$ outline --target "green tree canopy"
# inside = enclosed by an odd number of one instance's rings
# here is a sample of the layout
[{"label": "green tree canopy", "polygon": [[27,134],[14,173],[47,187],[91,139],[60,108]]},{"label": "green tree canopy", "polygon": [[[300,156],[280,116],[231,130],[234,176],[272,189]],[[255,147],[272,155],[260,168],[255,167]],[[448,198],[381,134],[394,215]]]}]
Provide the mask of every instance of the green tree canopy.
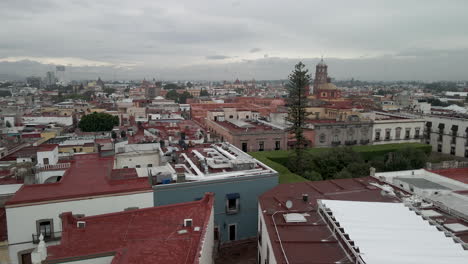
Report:
[{"label": "green tree canopy", "polygon": [[0,97],[4,97],[11,96],[12,95],[10,91],[2,90],[0,92]]},{"label": "green tree canopy", "polygon": [[119,124],[119,118],[106,113],[101,113],[93,112],[92,114],[86,115],[81,119],[78,126],[82,131],[87,132],[110,131],[112,130],[114,126],[118,126]]},{"label": "green tree canopy", "polygon": [[207,92],[205,89],[202,89],[200,92],[200,97],[205,96],[209,96],[208,90]]},{"label": "green tree canopy", "polygon": [[306,93],[310,83],[311,78],[310,75],[302,62],[299,62],[295,67],[294,71],[289,76],[289,82],[286,89],[289,91],[288,104],[289,107],[287,120],[291,123],[289,131],[294,134],[295,139],[294,152],[294,156],[291,158],[298,173],[304,172],[304,147],[306,144],[306,140],[303,134],[303,132],[306,127],[305,119],[308,114],[306,111],[307,103]]},{"label": "green tree canopy", "polygon": [[117,90],[113,88],[104,88],[103,91],[105,93],[108,95],[109,95],[115,92]]},{"label": "green tree canopy", "polygon": [[193,98],[193,97],[189,92],[185,91],[183,93],[179,95],[179,99],[178,102],[182,104],[185,104],[186,103],[188,98]]},{"label": "green tree canopy", "polygon": [[166,99],[177,101],[179,97],[179,95],[176,90],[171,90],[166,94],[165,98],[166,96]]}]

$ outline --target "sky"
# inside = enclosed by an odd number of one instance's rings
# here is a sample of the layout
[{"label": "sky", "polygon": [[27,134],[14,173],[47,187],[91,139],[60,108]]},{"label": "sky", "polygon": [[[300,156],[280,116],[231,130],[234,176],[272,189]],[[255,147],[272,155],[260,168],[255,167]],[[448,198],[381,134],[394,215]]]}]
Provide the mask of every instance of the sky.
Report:
[{"label": "sky", "polygon": [[53,69],[53,65],[66,65],[75,78],[93,78],[97,76],[120,79],[135,78],[219,80],[246,79],[285,79],[292,70],[295,63],[303,60],[311,71],[322,56],[328,64],[330,75],[338,79],[387,80],[467,80],[468,64],[468,1],[464,0],[391,0],[331,0],[327,1],[303,0],[229,0],[61,0],[0,0],[0,74],[21,75],[44,74],[44,70]]}]

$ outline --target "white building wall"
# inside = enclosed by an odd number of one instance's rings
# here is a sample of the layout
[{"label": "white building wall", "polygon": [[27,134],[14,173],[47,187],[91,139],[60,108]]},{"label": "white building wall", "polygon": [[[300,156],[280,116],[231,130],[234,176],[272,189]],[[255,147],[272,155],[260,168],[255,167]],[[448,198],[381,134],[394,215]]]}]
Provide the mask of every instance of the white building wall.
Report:
[{"label": "white building wall", "polygon": [[[213,259],[214,237],[214,208],[212,208],[208,224],[205,235],[202,239],[202,243],[203,243],[201,252],[200,254],[199,263],[207,264],[211,264],[213,263]],[[197,226],[196,224],[195,222],[195,226]]]},{"label": "white building wall", "polygon": [[[260,229],[260,225],[262,225],[262,244],[258,246],[258,252],[259,252],[261,256],[261,261],[258,263],[265,263],[265,261],[267,254],[267,249],[269,252],[269,260],[268,264],[277,264],[277,262],[269,235],[269,231],[265,222],[263,211],[260,204],[258,206],[259,209],[258,214],[259,215],[258,230]],[[277,232],[274,230],[269,230],[272,232]]]},{"label": "white building wall", "polygon": [[56,176],[63,176],[66,170],[49,170],[47,171],[41,171],[37,173],[36,174],[36,183],[41,184],[45,182],[48,178]]},{"label": "white building wall", "polygon": [[[414,143],[421,142],[423,137],[425,120],[407,121],[402,121],[390,120],[388,121],[374,121],[372,132],[372,139],[373,145],[385,144],[396,143]],[[390,129],[390,140],[385,140],[386,129]],[[396,137],[396,128],[401,128],[400,138],[398,140]],[[405,139],[405,134],[407,129],[409,129],[410,133],[409,139]],[[380,140],[376,142],[376,132],[380,130]],[[415,138],[416,129],[419,129],[419,138]]]},{"label": "white building wall", "polygon": [[26,123],[37,123],[44,124],[55,123],[60,124],[65,126],[69,126],[73,124],[73,121],[72,116],[24,116],[23,118],[23,122]]},{"label": "white building wall", "polygon": [[46,157],[49,161],[48,165],[54,165],[58,163],[58,147],[57,147],[53,149],[55,150],[49,151],[41,151],[37,152],[37,161],[38,165],[42,166],[46,164],[44,164],[44,160]]},{"label": "white building wall", "polygon": [[18,263],[17,256],[18,251],[31,248],[35,246],[32,242],[32,234],[37,234],[36,225],[36,221],[43,219],[53,219],[53,231],[57,232],[62,230],[62,225],[60,217],[61,213],[70,211],[74,214],[82,214],[89,216],[109,213],[122,211],[127,208],[132,207],[146,208],[153,206],[153,193],[151,190],[145,192],[122,195],[107,196],[105,197],[86,198],[81,200],[73,200],[53,203],[37,204],[27,206],[15,207],[7,206],[6,210],[8,234],[8,238],[9,244],[18,244],[9,248],[9,253],[13,264]]},{"label": "white building wall", "polygon": [[[455,118],[432,116],[425,116],[426,122],[432,122],[432,129],[430,135],[430,139],[425,142],[431,144],[433,152],[439,152],[439,145],[441,145],[441,153],[447,154],[451,154],[452,147],[456,148],[455,149],[455,156],[464,157],[467,150],[468,140],[467,134],[468,124],[468,119]],[[458,126],[458,130],[456,138],[455,143],[452,143],[452,128],[453,124]],[[439,126],[442,122],[445,126],[444,133],[443,133],[441,142],[439,139]]]}]

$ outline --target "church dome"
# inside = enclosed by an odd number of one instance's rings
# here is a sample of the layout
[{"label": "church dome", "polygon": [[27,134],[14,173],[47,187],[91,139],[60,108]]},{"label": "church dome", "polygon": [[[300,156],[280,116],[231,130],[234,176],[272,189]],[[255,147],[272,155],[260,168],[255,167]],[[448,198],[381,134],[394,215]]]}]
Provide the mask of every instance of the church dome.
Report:
[{"label": "church dome", "polygon": [[324,84],[319,84],[318,86],[318,90],[338,90],[337,86],[331,83],[322,83]]}]

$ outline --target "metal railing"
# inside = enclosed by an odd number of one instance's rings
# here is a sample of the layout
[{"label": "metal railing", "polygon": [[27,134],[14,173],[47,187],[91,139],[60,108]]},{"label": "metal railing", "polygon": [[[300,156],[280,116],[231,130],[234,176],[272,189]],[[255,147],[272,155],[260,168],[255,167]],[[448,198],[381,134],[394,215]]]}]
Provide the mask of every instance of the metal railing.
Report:
[{"label": "metal railing", "polygon": [[359,248],[354,241],[350,239],[349,235],[345,233],[344,228],[339,226],[336,221],[336,219],[332,216],[333,214],[330,209],[326,208],[327,207],[319,199],[317,202],[319,215],[321,216],[328,225],[329,228],[332,232],[333,236],[339,241],[340,241],[347,256],[351,259],[351,263],[360,264],[366,264],[362,258],[360,253]]}]

